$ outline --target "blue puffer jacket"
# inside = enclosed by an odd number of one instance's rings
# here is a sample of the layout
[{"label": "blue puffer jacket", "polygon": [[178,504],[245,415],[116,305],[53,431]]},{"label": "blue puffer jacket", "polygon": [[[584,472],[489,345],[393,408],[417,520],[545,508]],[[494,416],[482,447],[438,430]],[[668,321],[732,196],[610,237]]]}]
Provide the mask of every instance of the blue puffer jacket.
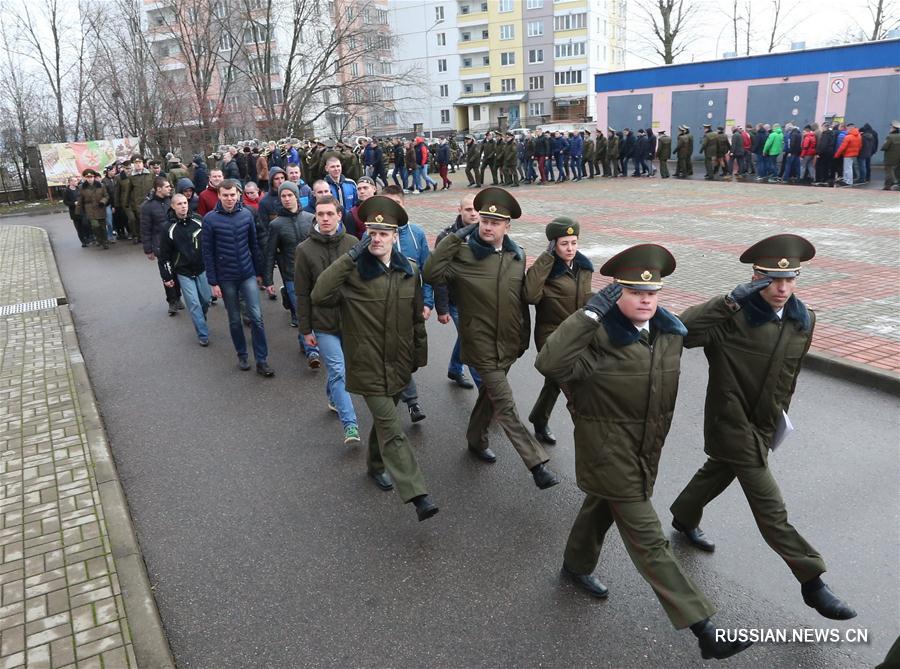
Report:
[{"label": "blue puffer jacket", "polygon": [[570,147],[569,145],[570,155],[573,157],[581,157],[583,154],[584,138],[580,135],[576,135],[569,140]]},{"label": "blue puffer jacket", "polygon": [[340,183],[335,183],[331,177],[327,175],[325,179],[331,190],[332,194],[338,201],[342,203],[344,214],[347,216],[352,208],[358,201],[357,189],[355,181],[348,179],[342,175],[340,178]]},{"label": "blue puffer jacket", "polygon": [[242,281],[255,276],[263,276],[263,266],[262,257],[257,239],[253,215],[238,202],[232,212],[225,212],[220,201],[214,210],[207,213],[203,219],[202,252],[209,285],[217,285],[223,281]]},{"label": "blue puffer jacket", "polygon": [[566,142],[561,136],[554,136],[551,141],[551,147],[552,155],[556,156],[560,154],[563,150],[565,148]]}]

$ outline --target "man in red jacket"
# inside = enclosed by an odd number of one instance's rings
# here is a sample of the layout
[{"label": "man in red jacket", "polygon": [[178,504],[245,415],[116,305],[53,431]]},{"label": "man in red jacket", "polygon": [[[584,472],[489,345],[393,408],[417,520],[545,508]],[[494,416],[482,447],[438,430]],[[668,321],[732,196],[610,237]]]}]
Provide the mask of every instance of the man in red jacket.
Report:
[{"label": "man in red jacket", "polygon": [[853,186],[853,164],[859,154],[861,146],[861,138],[858,129],[851,123],[847,123],[847,134],[836,153],[834,158],[843,158],[843,186]]},{"label": "man in red jacket", "polygon": [[199,216],[203,217],[207,213],[215,208],[219,201],[218,192],[218,186],[223,180],[223,172],[219,169],[212,169],[209,173],[208,184],[207,188],[199,194],[199,198],[197,212]]},{"label": "man in red jacket", "polygon": [[801,158],[803,165],[801,179],[810,183],[815,180],[815,167],[817,139],[811,125],[804,126],[804,133],[801,146]]}]

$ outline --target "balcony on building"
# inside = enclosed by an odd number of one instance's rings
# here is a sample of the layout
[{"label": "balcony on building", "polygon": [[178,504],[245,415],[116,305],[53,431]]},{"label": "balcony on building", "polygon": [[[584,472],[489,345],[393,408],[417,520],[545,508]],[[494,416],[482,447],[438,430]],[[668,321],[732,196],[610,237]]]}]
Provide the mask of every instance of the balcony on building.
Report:
[{"label": "balcony on building", "polygon": [[459,77],[461,81],[466,81],[486,77],[490,74],[490,66],[489,51],[485,49],[481,51],[462,54],[460,56]]},{"label": "balcony on building", "polygon": [[488,2],[481,0],[460,0],[457,9],[457,24],[461,26],[464,25],[471,25],[479,23],[486,23],[488,19]]},{"label": "balcony on building", "polygon": [[458,43],[457,41],[458,51],[467,53],[481,51],[485,51],[489,49],[489,33],[487,20],[481,23],[469,25],[459,28]]}]

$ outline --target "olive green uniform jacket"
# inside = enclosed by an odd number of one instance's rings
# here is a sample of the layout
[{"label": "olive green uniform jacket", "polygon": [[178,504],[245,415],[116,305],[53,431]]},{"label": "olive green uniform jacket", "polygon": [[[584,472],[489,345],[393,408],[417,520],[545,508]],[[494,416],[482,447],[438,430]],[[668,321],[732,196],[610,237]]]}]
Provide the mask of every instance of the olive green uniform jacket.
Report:
[{"label": "olive green uniform jacket", "polygon": [[518,163],[517,154],[517,147],[514,139],[504,143],[503,148],[503,159],[502,166],[508,169],[516,169]]},{"label": "olive green uniform jacket", "polygon": [[704,154],[706,158],[712,160],[718,158],[718,141],[717,137],[718,133],[714,131],[705,132],[700,151]]},{"label": "olive green uniform jacket", "polygon": [[484,140],[481,146],[482,160],[482,164],[489,165],[494,164],[495,153],[497,148],[493,140]]},{"label": "olive green uniform jacket", "polygon": [[686,134],[678,135],[676,153],[679,158],[691,158],[692,147],[690,145],[690,135]]},{"label": "olive green uniform jacket", "polygon": [[78,210],[87,218],[91,220],[105,220],[106,206],[108,203],[108,193],[105,187],[99,180],[95,180],[94,184],[90,185],[86,182],[79,187]]},{"label": "olive green uniform jacket", "polygon": [[153,188],[154,175],[144,168],[144,171],[138,174],[130,174],[123,191],[123,206],[136,210],[141,205]]},{"label": "olive green uniform jacket", "polygon": [[427,340],[423,314],[424,307],[421,279],[417,266],[394,248],[389,269],[365,249],[355,261],[346,253],[320,274],[311,295],[313,305],[331,307],[340,305],[342,345],[345,358],[346,388],[350,392],[365,396],[393,397],[399,394],[408,384],[414,371],[427,364]]},{"label": "olive green uniform jacket", "polygon": [[689,348],[702,346],[709,363],[709,372],[704,421],[705,452],[712,458],[736,465],[759,467],[767,465],[768,449],[783,412],[788,410],[803,358],[810,347],[816,316],[794,295],[786,303],[781,320],[759,294],[745,300],[740,311],[732,311],[721,296],[686,310],[681,317],[689,332],[684,345]]},{"label": "olive green uniform jacket", "polygon": [[612,137],[608,138],[607,151],[607,155],[610,160],[614,160],[618,158],[619,154],[619,137],[615,133]]},{"label": "olive green uniform jacket", "polygon": [[443,239],[426,262],[423,274],[425,281],[431,285],[447,284],[459,311],[459,326],[461,345],[461,360],[481,372],[507,369],[528,349],[531,326],[529,308],[523,294],[526,256],[523,250],[506,235],[500,252],[482,242],[475,231],[465,242],[452,233]]},{"label": "olive green uniform jacket", "polygon": [[595,143],[593,139],[587,139],[584,141],[583,156],[583,161],[593,163],[595,160],[596,155],[595,148]]},{"label": "olive green uniform jacket", "polygon": [[590,260],[578,251],[570,268],[555,254],[544,252],[535,261],[526,273],[524,288],[525,301],[536,306],[536,312],[534,338],[537,349],[541,350],[546,340],[567,317],[583,306],[592,295],[591,282],[594,269]]},{"label": "olive green uniform jacket", "polygon": [[724,158],[731,151],[731,142],[725,133],[716,133],[716,155],[720,158]]},{"label": "olive green uniform jacket", "polygon": [[885,166],[900,166],[900,132],[892,132],[886,136],[881,148],[884,153],[884,162]]},{"label": "olive green uniform jacket", "polygon": [[466,167],[470,169],[478,169],[480,162],[481,148],[477,143],[473,142],[467,146],[466,155]]},{"label": "olive green uniform jacket", "polygon": [[575,426],[576,478],[578,486],[586,493],[621,502],[649,500],[652,494],[662,448],[671,423],[677,396],[683,338],[687,331],[679,319],[661,307],[650,322],[652,345],[643,342],[633,324],[614,306],[599,324],[580,309],[566,319],[548,339],[537,357],[535,365],[542,374],[569,388]]},{"label": "olive green uniform jacket", "polygon": [[657,143],[657,158],[660,160],[669,160],[671,157],[672,138],[667,135],[665,136],[659,136]]}]

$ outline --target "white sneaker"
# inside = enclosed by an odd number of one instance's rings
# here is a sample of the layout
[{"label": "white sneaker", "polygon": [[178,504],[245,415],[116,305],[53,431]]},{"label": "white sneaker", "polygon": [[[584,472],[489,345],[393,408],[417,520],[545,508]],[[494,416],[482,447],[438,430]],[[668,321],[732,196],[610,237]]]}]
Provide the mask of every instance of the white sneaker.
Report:
[{"label": "white sneaker", "polygon": [[334,402],[329,401],[328,404],[328,409],[334,413],[338,413],[338,409],[336,407],[333,403]]}]

